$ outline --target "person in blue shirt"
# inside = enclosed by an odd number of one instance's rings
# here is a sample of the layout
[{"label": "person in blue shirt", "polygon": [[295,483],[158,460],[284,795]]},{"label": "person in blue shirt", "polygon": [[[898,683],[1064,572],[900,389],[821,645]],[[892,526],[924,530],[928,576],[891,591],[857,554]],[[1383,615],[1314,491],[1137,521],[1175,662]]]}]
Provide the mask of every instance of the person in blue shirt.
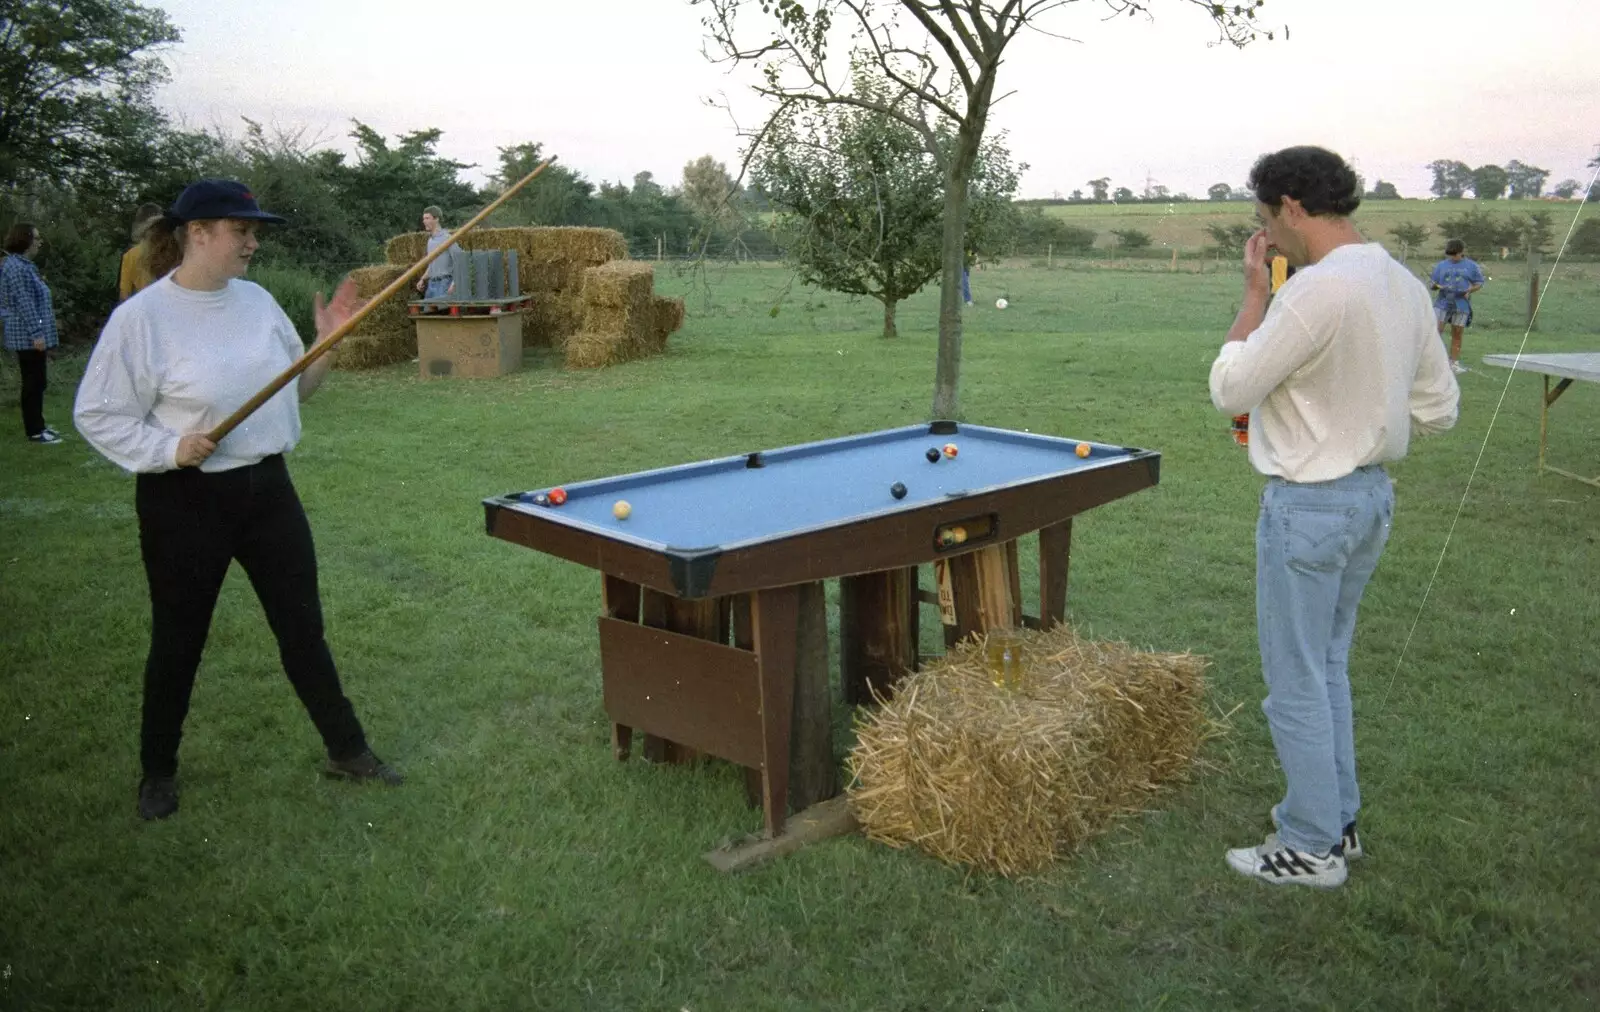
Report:
[{"label": "person in blue shirt", "polygon": [[1446,258],[1435,265],[1432,271],[1430,288],[1436,293],[1434,307],[1441,338],[1447,324],[1451,329],[1452,337],[1449,352],[1450,366],[1455,373],[1462,373],[1468,371],[1460,362],[1461,347],[1464,328],[1471,323],[1470,295],[1483,287],[1486,279],[1479,265],[1464,255],[1465,247],[1461,240],[1450,240],[1445,247]]},{"label": "person in blue shirt", "polygon": [[47,385],[47,353],[59,343],[50,290],[41,278],[33,260],[42,245],[40,232],[32,223],[20,222],[10,228],[4,239],[5,258],[0,261],[0,324],[4,330],[4,348],[16,353],[21,377],[20,404],[25,434],[28,440],[45,445],[61,443],[61,436],[44,421],[43,400]]},{"label": "person in blue shirt", "polygon": [[[453,249],[430,263],[425,276],[417,280],[416,287],[426,301],[443,301],[454,293],[454,267],[457,249]],[[426,249],[429,254],[450,238],[450,233],[442,227],[443,212],[438,206],[429,205],[422,213],[422,226],[428,237]]]}]

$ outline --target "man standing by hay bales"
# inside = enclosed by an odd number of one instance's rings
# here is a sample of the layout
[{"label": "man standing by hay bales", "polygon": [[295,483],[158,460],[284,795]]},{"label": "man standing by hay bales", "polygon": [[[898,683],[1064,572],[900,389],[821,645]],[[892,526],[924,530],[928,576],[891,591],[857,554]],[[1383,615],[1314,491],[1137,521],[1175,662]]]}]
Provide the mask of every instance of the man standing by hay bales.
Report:
[{"label": "man standing by hay bales", "polygon": [[[416,287],[426,300],[442,300],[455,292],[453,264],[455,260],[453,250],[429,263],[425,277],[417,279]],[[430,254],[449,239],[450,233],[442,227],[443,212],[439,207],[430,205],[422,211],[422,227],[428,235],[426,252]]]},{"label": "man standing by hay bales", "polygon": [[[1249,176],[1261,228],[1246,243],[1244,303],[1209,374],[1213,405],[1229,416],[1250,412],[1249,453],[1252,466],[1268,477],[1257,526],[1257,612],[1260,649],[1268,696],[1263,705],[1288,788],[1271,813],[1277,829],[1259,846],[1228,850],[1227,863],[1240,873],[1272,883],[1335,887],[1345,881],[1348,860],[1362,856],[1355,821],[1359,806],[1348,663],[1358,604],[1386,544],[1393,510],[1393,488],[1382,464],[1405,456],[1411,431],[1441,433],[1456,422],[1459,391],[1435,329],[1431,302],[1424,286],[1377,243],[1366,243],[1348,218],[1360,203],[1358,179],[1341,157],[1317,147],[1294,147],[1260,157]],[[1271,300],[1266,253],[1274,247],[1299,269]]]}]

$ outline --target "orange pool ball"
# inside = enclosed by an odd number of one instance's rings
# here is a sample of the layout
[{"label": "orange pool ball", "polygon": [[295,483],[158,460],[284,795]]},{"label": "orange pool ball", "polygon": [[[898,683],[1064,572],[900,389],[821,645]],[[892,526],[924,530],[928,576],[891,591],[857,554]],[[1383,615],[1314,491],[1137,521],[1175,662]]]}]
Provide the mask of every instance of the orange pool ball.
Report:
[{"label": "orange pool ball", "polygon": [[565,503],[567,499],[567,492],[562,488],[558,487],[551,490],[548,495],[548,500],[552,505],[559,506]]},{"label": "orange pool ball", "polygon": [[942,451],[946,458],[955,458],[959,451],[955,443],[948,443],[943,446]]},{"label": "orange pool ball", "polygon": [[1076,455],[1081,458],[1086,458],[1090,456],[1091,452],[1091,445],[1085,442],[1079,442],[1075,449]]}]

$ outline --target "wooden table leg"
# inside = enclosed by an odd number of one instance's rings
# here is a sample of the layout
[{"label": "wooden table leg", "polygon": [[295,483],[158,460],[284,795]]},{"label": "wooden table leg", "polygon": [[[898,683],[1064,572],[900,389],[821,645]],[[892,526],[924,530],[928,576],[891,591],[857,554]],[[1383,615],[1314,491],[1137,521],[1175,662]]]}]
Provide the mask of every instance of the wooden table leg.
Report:
[{"label": "wooden table leg", "polygon": [[1541,404],[1540,434],[1538,456],[1538,473],[1542,473],[1545,468],[1548,409],[1551,401],[1550,394],[1550,375],[1543,375],[1543,394]]},{"label": "wooden table leg", "polygon": [[1012,613],[1011,624],[1013,628],[1021,628],[1023,624],[1022,592],[1020,575],[1019,546],[1017,539],[1013,539],[1005,544],[1005,560]]},{"label": "wooden table leg", "polygon": [[953,607],[955,621],[951,623],[946,615],[943,627],[946,650],[952,649],[963,639],[979,628],[978,587],[976,560],[971,552],[942,560],[944,577],[948,582],[948,589],[941,589],[948,597]]},{"label": "wooden table leg", "polygon": [[1071,518],[1039,530],[1040,630],[1047,630],[1065,621],[1072,526]]},{"label": "wooden table leg", "polygon": [[763,739],[762,792],[765,832],[769,837],[781,834],[787,815],[788,801],[790,745],[795,683],[795,663],[799,616],[799,588],[793,586],[757,592],[751,610],[752,637],[758,657]]},{"label": "wooden table leg", "polygon": [[795,654],[790,750],[789,801],[794,810],[801,811],[820,801],[837,796],[839,789],[837,767],[833,755],[832,726],[832,681],[830,677],[826,594],[821,581],[800,585],[797,589],[797,620],[794,646]]},{"label": "wooden table leg", "polygon": [[946,647],[952,648],[970,636],[981,635],[991,629],[1016,627],[1020,619],[1020,605],[1013,596],[1012,588],[1020,581],[1012,572],[1014,553],[1005,545],[990,545],[947,559],[947,570],[955,605],[956,623],[945,627]]},{"label": "wooden table leg", "polygon": [[1550,388],[1550,376],[1544,376],[1545,392],[1541,409],[1541,426],[1539,456],[1539,472],[1547,471],[1579,481],[1600,489],[1600,476],[1588,477],[1557,467],[1546,464],[1546,441],[1547,417],[1550,406],[1575,382],[1570,377],[1562,378],[1554,389]]},{"label": "wooden table leg", "polygon": [[871,704],[875,697],[887,698],[900,678],[917,668],[918,620],[917,568],[913,567],[841,578],[839,611],[841,690],[843,701],[852,705]]},{"label": "wooden table leg", "polygon": [[[731,603],[731,620],[733,643],[738,648],[754,652],[756,650],[752,624],[753,594],[741,594],[733,597]],[[745,792],[747,804],[753,808],[761,807],[763,795],[763,781],[761,769],[752,767],[744,767]]]},{"label": "wooden table leg", "polygon": [[[602,588],[603,612],[606,616],[628,622],[638,622],[641,614],[641,589],[640,585],[603,573]],[[619,760],[628,759],[631,749],[632,727],[612,722],[611,727],[612,744],[614,756]]]},{"label": "wooden table leg", "polygon": [[[759,769],[746,770],[747,798],[764,809],[767,832],[780,832],[789,806],[798,811],[839,794],[838,774],[832,751],[832,723],[825,594],[821,582],[744,595],[733,602],[732,617],[735,645],[758,653],[762,684],[763,736],[771,756],[782,756],[781,769],[774,770],[770,759]],[[760,618],[764,608],[767,618],[764,626]]]}]

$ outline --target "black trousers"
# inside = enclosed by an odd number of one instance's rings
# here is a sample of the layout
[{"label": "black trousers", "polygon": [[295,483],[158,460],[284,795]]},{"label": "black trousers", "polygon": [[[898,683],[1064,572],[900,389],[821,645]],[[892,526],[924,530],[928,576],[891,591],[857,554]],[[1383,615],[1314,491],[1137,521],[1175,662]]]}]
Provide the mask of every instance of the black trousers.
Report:
[{"label": "black trousers", "polygon": [[43,415],[43,400],[47,385],[47,352],[30,349],[16,352],[20,371],[21,389],[20,403],[25,434],[31,437],[39,434],[47,427]]},{"label": "black trousers", "polygon": [[324,632],[311,530],[282,456],[272,456],[252,466],[216,473],[187,469],[137,476],[136,501],[142,554],[150,587],[153,627],[144,680],[141,762],[145,776],[175,776],[184,719],[218,595],[231,562],[237,559],[250,580],[276,638],[284,670],[320,734],[331,759],[350,759],[366,749],[363,731],[349,700],[344,696]]}]

